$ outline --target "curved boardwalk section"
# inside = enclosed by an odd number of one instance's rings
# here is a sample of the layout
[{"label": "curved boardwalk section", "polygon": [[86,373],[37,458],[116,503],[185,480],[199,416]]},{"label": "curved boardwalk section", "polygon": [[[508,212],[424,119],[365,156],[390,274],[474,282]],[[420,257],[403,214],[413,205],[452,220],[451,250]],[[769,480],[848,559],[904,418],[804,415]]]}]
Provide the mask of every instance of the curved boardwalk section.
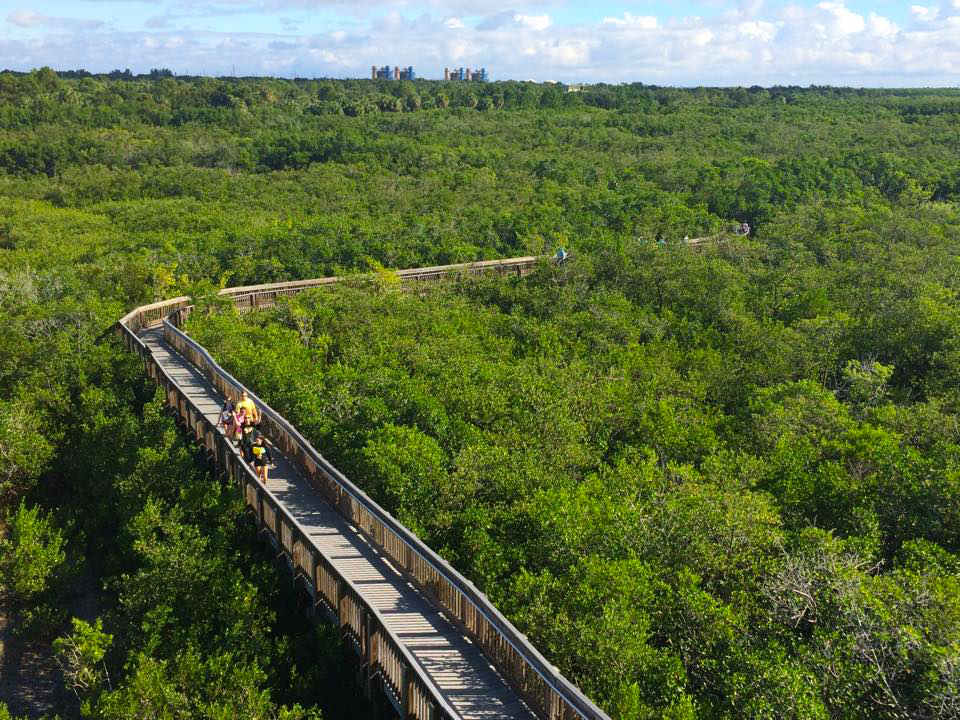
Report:
[{"label": "curved boardwalk section", "polygon": [[[236,482],[259,525],[313,597],[315,610],[332,618],[359,656],[368,693],[381,688],[401,716],[430,720],[437,718],[607,718],[604,714],[554,669],[478,590],[328,463],[288,422],[250,393],[262,410],[262,430],[270,442],[276,465],[265,488],[215,424],[224,398],[237,399],[244,388],[178,328],[189,311],[189,298],[177,298],[134,310],[119,322],[117,330],[129,349],[140,355],[149,374],[163,387],[169,405],[221,469]],[[526,274],[537,259],[520,259],[402,271],[397,274],[404,283],[430,282],[457,273]],[[240,309],[273,305],[279,297],[337,281],[335,278],[224,290]]]}]

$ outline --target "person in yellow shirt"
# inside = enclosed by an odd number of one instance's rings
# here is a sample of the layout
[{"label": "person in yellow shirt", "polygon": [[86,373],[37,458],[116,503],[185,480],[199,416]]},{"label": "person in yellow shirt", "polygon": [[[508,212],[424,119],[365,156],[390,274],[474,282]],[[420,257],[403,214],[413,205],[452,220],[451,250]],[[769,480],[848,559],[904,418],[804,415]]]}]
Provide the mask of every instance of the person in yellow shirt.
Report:
[{"label": "person in yellow shirt", "polygon": [[249,397],[246,391],[241,392],[241,398],[236,405],[237,409],[245,412],[246,418],[252,420],[253,424],[259,424],[260,420],[260,413],[255,403]]}]

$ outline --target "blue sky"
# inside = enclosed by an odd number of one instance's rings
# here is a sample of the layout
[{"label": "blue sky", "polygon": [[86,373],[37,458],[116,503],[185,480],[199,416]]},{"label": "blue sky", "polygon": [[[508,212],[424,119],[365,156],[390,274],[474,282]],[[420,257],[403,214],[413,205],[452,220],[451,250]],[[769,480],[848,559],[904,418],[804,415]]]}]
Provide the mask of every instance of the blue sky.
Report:
[{"label": "blue sky", "polygon": [[149,0],[0,0],[0,68],[27,69],[43,65],[104,71],[128,67],[137,72],[165,66],[179,73],[245,74],[353,77],[368,76],[371,64],[412,64],[423,77],[441,77],[444,66],[486,66],[493,78],[611,82],[634,81],[675,85],[830,84],[873,86],[958,86],[960,75],[960,0],[666,0],[658,3],[641,0],[527,0]]}]

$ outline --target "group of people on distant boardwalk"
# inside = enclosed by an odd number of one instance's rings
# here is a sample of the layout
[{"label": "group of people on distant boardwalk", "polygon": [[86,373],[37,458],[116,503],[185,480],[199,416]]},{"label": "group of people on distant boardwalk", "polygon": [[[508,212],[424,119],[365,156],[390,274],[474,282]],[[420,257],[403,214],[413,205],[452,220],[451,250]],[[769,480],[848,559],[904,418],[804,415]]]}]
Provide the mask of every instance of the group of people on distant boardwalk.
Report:
[{"label": "group of people on distant boardwalk", "polygon": [[235,403],[227,398],[222,408],[217,425],[223,428],[226,435],[240,450],[244,460],[252,465],[262,483],[266,485],[269,467],[275,467],[271,453],[259,429],[261,418],[259,409],[249,396],[247,392],[243,390],[240,400]]}]

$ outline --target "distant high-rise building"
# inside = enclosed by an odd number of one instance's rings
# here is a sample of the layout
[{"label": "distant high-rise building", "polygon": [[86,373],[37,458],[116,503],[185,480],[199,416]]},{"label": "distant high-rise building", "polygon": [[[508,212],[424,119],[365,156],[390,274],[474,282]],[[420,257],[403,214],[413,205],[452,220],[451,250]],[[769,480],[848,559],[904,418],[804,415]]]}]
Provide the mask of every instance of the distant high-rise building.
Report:
[{"label": "distant high-rise building", "polygon": [[473,71],[469,68],[461,67],[452,69],[448,68],[444,68],[444,81],[488,82],[488,75],[485,68]]},{"label": "distant high-rise building", "polygon": [[392,67],[388,65],[378,68],[376,65],[372,66],[371,79],[415,80],[416,76],[412,65],[404,68],[398,66]]}]

